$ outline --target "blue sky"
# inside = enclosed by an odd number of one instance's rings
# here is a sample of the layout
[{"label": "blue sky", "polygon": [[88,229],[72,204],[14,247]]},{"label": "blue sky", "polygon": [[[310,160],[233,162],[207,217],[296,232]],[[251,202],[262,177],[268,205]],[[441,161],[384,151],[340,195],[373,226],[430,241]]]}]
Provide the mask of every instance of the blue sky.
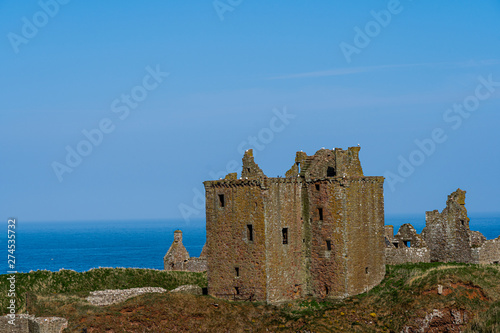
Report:
[{"label": "blue sky", "polygon": [[499,176],[500,62],[500,1],[356,1],[257,1],[235,0],[207,1],[28,1],[0,0],[0,86],[3,98],[0,113],[0,211],[3,221],[12,216],[28,221],[51,221],[182,218],[191,221],[204,218],[203,182],[241,167],[241,149],[254,148],[256,161],[268,176],[285,175],[299,149],[312,155],[317,149],[361,145],[360,156],[365,175],[385,175],[385,213],[417,213],[444,208],[447,195],[459,187],[467,191],[468,212],[499,212],[500,184]]}]

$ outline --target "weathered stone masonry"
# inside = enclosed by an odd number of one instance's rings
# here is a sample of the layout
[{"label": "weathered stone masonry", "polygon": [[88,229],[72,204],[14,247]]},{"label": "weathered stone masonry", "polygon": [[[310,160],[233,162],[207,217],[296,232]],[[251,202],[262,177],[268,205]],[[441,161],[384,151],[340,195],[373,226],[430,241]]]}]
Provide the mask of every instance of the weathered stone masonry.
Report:
[{"label": "weathered stone masonry", "polygon": [[480,232],[470,230],[469,225],[469,220],[465,206],[466,191],[458,189],[448,196],[446,208],[440,213],[436,210],[431,212],[426,212],[426,226],[422,232],[422,236],[426,241],[431,251],[431,261],[452,262],[452,261],[459,262],[481,264],[498,264],[500,261],[500,237],[492,240],[487,240]]},{"label": "weathered stone masonry", "polygon": [[446,207],[440,214],[438,210],[426,212],[426,226],[422,232],[422,236],[426,242],[431,252],[431,261],[444,262],[472,262],[472,254],[469,242],[469,220],[465,206],[465,192],[459,189],[449,195]]},{"label": "weathered stone masonry", "polygon": [[0,317],[0,332],[5,333],[61,333],[68,326],[68,322],[66,319],[58,317],[36,317],[32,315],[26,314],[19,314],[15,316],[14,326],[8,322],[13,319],[8,316],[4,316]]},{"label": "weathered stone masonry", "polygon": [[426,212],[426,225],[421,235],[417,234],[414,228],[409,224],[402,225],[397,235],[393,237],[393,226],[386,226],[386,264],[399,264],[407,262],[456,262],[480,264],[498,264],[500,260],[500,237],[489,241],[478,231],[469,230],[469,220],[465,206],[465,191],[458,189],[448,196],[446,206],[440,214],[438,210]]},{"label": "weathered stone masonry", "polygon": [[413,263],[424,262],[430,262],[430,251],[425,242],[417,233],[413,226],[407,223],[402,225],[395,236],[393,236],[393,226],[386,226],[386,247],[385,252],[386,260],[386,264],[394,265],[409,262]]},{"label": "weathered stone masonry", "polygon": [[174,233],[174,240],[171,246],[164,257],[164,269],[170,271],[179,271],[202,272],[207,270],[206,246],[203,247],[200,257],[191,257],[182,242],[182,231],[176,230]]},{"label": "weathered stone masonry", "polygon": [[243,170],[240,178],[234,173],[221,180],[204,182],[206,190],[207,242],[208,270],[208,291],[212,296],[277,302],[303,298],[307,296],[340,298],[366,291],[379,283],[385,274],[384,251],[384,224],[383,177],[364,177],[358,156],[360,147],[352,147],[347,150],[337,149],[332,150],[322,149],[312,156],[297,151],[295,162],[284,178],[268,178],[254,161],[252,150],[247,151],[243,158]]}]

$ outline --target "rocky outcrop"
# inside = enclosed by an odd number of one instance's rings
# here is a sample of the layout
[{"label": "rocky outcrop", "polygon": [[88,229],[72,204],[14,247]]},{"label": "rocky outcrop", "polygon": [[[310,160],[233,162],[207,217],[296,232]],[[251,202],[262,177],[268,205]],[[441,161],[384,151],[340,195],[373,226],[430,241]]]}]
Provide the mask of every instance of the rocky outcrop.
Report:
[{"label": "rocky outcrop", "polygon": [[434,309],[433,311],[427,314],[422,318],[416,319],[412,325],[406,325],[400,333],[432,333],[447,332],[454,333],[452,332],[460,333],[464,330],[466,325],[470,319],[470,317],[466,311],[461,309]]}]

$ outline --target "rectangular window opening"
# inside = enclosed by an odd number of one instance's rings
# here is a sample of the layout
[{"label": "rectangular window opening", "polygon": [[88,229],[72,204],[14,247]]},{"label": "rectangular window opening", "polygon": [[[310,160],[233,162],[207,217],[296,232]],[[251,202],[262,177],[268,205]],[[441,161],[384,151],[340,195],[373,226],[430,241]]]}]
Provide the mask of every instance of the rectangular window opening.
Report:
[{"label": "rectangular window opening", "polygon": [[409,248],[411,247],[411,241],[404,241],[405,246]]},{"label": "rectangular window opening", "polygon": [[225,201],[224,194],[219,194],[218,197],[219,197],[219,201],[220,207],[225,207]]},{"label": "rectangular window opening", "polygon": [[365,267],[365,274],[368,274],[369,272],[369,268],[367,267]]},{"label": "rectangular window opening", "polygon": [[329,250],[330,252],[332,248],[331,245],[331,240],[326,240],[326,244],[328,252]]},{"label": "rectangular window opening", "polygon": [[283,244],[288,244],[288,228],[283,228],[282,231],[283,240]]},{"label": "rectangular window opening", "polygon": [[250,224],[248,224],[247,227],[247,238],[249,241],[253,241],[253,226]]},{"label": "rectangular window opening", "polygon": [[320,184],[316,184],[315,186],[317,191],[321,190],[320,189]]},{"label": "rectangular window opening", "polygon": [[240,291],[239,287],[235,287],[235,293],[236,295],[240,295]]},{"label": "rectangular window opening", "polygon": [[323,219],[323,208],[318,208],[319,220],[322,221]]},{"label": "rectangular window opening", "polygon": [[235,276],[238,277],[240,276],[240,272],[239,267],[235,267]]},{"label": "rectangular window opening", "polygon": [[397,249],[399,247],[399,243],[391,243],[395,245],[393,246]]}]

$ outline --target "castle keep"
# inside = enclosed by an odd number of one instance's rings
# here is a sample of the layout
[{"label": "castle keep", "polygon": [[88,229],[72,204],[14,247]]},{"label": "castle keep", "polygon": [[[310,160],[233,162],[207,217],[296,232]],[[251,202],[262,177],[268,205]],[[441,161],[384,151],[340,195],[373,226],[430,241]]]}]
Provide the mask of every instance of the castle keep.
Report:
[{"label": "castle keep", "polygon": [[338,149],[321,149],[311,156],[297,151],[295,161],[285,177],[268,178],[254,161],[252,150],[246,151],[243,158],[243,169],[240,177],[235,173],[227,175],[224,179],[204,182],[206,194],[208,293],[217,297],[257,300],[275,303],[312,296],[320,298],[342,298],[369,290],[381,281],[385,273],[385,266],[383,177],[364,177],[358,156],[360,147],[352,147],[347,150]]}]

